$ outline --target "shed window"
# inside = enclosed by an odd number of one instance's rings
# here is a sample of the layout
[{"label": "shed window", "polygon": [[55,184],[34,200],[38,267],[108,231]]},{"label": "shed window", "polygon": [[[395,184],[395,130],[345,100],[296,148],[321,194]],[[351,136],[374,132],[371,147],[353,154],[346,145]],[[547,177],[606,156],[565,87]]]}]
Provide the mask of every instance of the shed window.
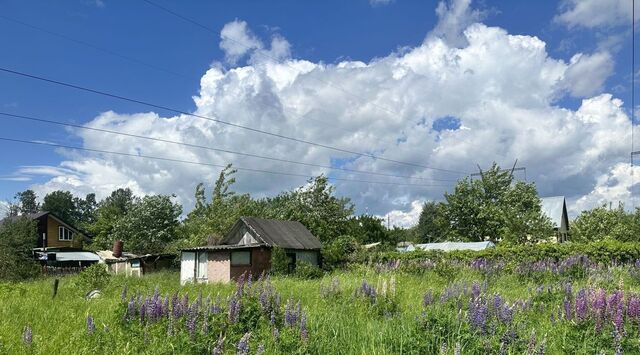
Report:
[{"label": "shed window", "polygon": [[249,251],[234,251],[232,252],[231,253],[231,266],[250,266],[251,264],[251,252]]},{"label": "shed window", "polygon": [[69,241],[73,240],[73,232],[67,228],[63,226],[59,226],[59,240],[62,241]]},{"label": "shed window", "polygon": [[131,267],[134,268],[140,268],[140,260],[132,260],[131,263]]}]

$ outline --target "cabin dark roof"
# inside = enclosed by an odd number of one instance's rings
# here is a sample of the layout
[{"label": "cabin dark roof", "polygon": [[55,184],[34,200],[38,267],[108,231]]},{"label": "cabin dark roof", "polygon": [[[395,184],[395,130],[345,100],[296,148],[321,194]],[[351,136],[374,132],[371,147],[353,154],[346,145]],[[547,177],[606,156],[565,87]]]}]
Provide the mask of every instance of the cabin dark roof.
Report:
[{"label": "cabin dark roof", "polygon": [[[253,217],[241,217],[237,224],[242,223],[247,226],[250,232],[259,243],[269,246],[276,246],[289,249],[321,249],[322,245],[319,239],[314,236],[303,224],[297,221],[286,221],[280,220],[264,219]],[[236,230],[235,225],[223,240],[221,244],[233,245],[238,243],[237,236],[234,232]]]}]

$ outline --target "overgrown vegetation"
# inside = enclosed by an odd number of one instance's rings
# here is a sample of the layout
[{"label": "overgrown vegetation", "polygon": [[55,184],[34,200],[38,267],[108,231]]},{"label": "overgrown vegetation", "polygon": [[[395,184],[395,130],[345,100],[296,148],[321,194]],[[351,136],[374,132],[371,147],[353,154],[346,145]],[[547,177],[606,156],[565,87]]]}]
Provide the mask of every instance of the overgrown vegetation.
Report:
[{"label": "overgrown vegetation", "polygon": [[39,272],[39,268],[33,258],[32,249],[36,244],[38,236],[35,222],[27,217],[7,218],[0,222],[0,280],[9,280],[14,281],[26,279],[36,276]]}]

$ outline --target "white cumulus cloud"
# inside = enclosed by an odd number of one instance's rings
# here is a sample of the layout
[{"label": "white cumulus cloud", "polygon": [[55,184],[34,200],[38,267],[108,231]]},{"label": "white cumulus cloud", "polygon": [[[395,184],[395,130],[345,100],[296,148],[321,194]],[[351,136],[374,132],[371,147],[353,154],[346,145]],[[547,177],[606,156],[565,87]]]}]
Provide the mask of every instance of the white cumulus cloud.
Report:
[{"label": "white cumulus cloud", "polygon": [[[630,26],[632,18],[632,0],[565,0],[561,6],[561,12],[555,18],[556,21],[572,28],[576,27],[595,28],[603,27],[608,28],[616,26],[628,25]],[[638,7],[636,7],[636,18],[638,18]]]},{"label": "white cumulus cloud", "polygon": [[[494,161],[506,166],[517,160],[527,168],[527,177],[535,182],[542,195],[565,195],[575,202],[597,191],[601,177],[611,173],[628,159],[629,121],[621,100],[601,91],[601,84],[609,73],[588,73],[596,64],[607,65],[606,54],[579,55],[569,63],[548,55],[545,42],[534,36],[509,34],[505,29],[478,24],[479,16],[465,0],[457,0],[439,10],[441,22],[422,44],[369,61],[348,60],[330,64],[291,57],[289,41],[277,35],[263,41],[254,35],[246,22],[235,20],[222,29],[220,45],[230,66],[215,65],[202,75],[199,93],[194,97],[195,113],[279,134],[359,152],[369,152],[395,160],[465,172],[475,171],[476,164],[486,167]],[[73,131],[85,147],[223,165],[232,161],[235,166],[306,175],[328,174],[332,177],[394,183],[411,183],[431,186],[384,185],[333,180],[339,194],[351,197],[361,211],[383,216],[390,215],[398,225],[409,226],[417,222],[421,201],[442,199],[442,193],[453,186],[453,182],[428,179],[451,180],[462,176],[413,165],[403,165],[271,137],[186,115],[162,116],[152,111],[129,114],[107,111],[93,118],[87,126],[316,164],[390,174],[413,176],[412,180],[343,172],[240,156],[208,150],[82,130]],[[40,170],[53,178],[34,187],[40,194],[55,189],[67,189],[79,194],[94,192],[101,198],[117,187],[130,187],[137,193],[175,193],[188,210],[193,203],[193,191],[198,182],[212,183],[221,169],[213,167],[129,157],[61,150],[65,158],[56,170]],[[258,196],[267,196],[305,184],[305,178],[239,171],[236,189]],[[586,97],[577,109],[562,106],[557,100],[567,93]],[[444,118],[456,118],[461,129],[434,130],[433,123]],[[581,82],[579,74],[593,75],[591,85]],[[229,37],[249,42],[237,48]],[[243,65],[231,65],[245,57],[250,59]],[[459,32],[464,40],[448,35]]]}]

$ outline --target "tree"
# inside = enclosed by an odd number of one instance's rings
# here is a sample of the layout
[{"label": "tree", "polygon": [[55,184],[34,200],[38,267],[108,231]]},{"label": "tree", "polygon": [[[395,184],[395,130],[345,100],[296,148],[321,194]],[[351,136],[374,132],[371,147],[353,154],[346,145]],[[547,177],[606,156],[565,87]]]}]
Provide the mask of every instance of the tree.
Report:
[{"label": "tree", "polygon": [[432,201],[424,203],[416,230],[419,241],[423,243],[428,243],[446,241],[449,228],[449,222],[446,216],[445,208],[446,208],[445,204],[441,202],[439,203]]},{"label": "tree", "polygon": [[154,195],[152,196],[146,196],[134,203],[130,210],[118,222],[115,226],[113,233],[114,239],[124,241],[125,248],[135,253],[155,253],[164,251],[171,243],[175,242],[177,235],[176,230],[179,224],[178,218],[182,212],[182,208],[180,204],[170,201],[173,196],[161,195]]},{"label": "tree", "polygon": [[571,229],[571,240],[581,242],[588,242],[597,241],[609,238],[624,241],[639,241],[640,226],[638,223],[640,220],[640,210],[636,210],[635,214],[630,214],[625,211],[623,205],[619,204],[617,208],[611,209],[605,205],[583,212],[573,221]]},{"label": "tree", "polygon": [[97,217],[96,212],[98,205],[94,192],[86,195],[85,199],[78,198],[74,198],[74,202],[78,219],[77,223],[79,228],[83,229],[87,229],[91,224],[95,223]]},{"label": "tree", "polygon": [[63,220],[74,225],[77,221],[77,213],[76,206],[74,202],[74,197],[71,192],[67,191],[57,190],[45,195],[41,210],[50,212],[56,215]]},{"label": "tree", "polygon": [[467,178],[460,180],[457,184],[453,193],[445,193],[446,204],[444,210],[446,216],[449,220],[453,239],[472,241],[503,241],[511,243],[526,243],[548,238],[552,233],[551,221],[541,211],[541,202],[537,194],[534,183],[514,182],[511,172],[501,170],[495,162],[488,171],[481,171],[481,178],[473,181]]},{"label": "tree", "polygon": [[19,200],[19,208],[21,214],[32,214],[38,212],[39,208],[39,204],[37,202],[37,197],[35,192],[30,189],[24,190],[26,191],[16,193],[15,198]]},{"label": "tree", "polygon": [[384,222],[382,218],[366,214],[349,219],[349,235],[352,235],[358,242],[363,244],[379,242],[387,242],[387,229],[384,225]]},{"label": "tree", "polygon": [[26,279],[37,275],[38,271],[37,265],[32,256],[32,249],[36,244],[38,236],[36,222],[25,216],[22,217],[10,218],[5,219],[0,225],[0,279],[5,280],[14,281]]},{"label": "tree", "polygon": [[123,189],[121,188],[112,192],[110,196],[101,201],[94,213],[95,217],[95,222],[86,226],[88,230],[93,236],[92,248],[96,249],[110,249],[114,240],[113,233],[117,224],[131,209],[134,204],[134,197],[132,191],[128,188]]}]

